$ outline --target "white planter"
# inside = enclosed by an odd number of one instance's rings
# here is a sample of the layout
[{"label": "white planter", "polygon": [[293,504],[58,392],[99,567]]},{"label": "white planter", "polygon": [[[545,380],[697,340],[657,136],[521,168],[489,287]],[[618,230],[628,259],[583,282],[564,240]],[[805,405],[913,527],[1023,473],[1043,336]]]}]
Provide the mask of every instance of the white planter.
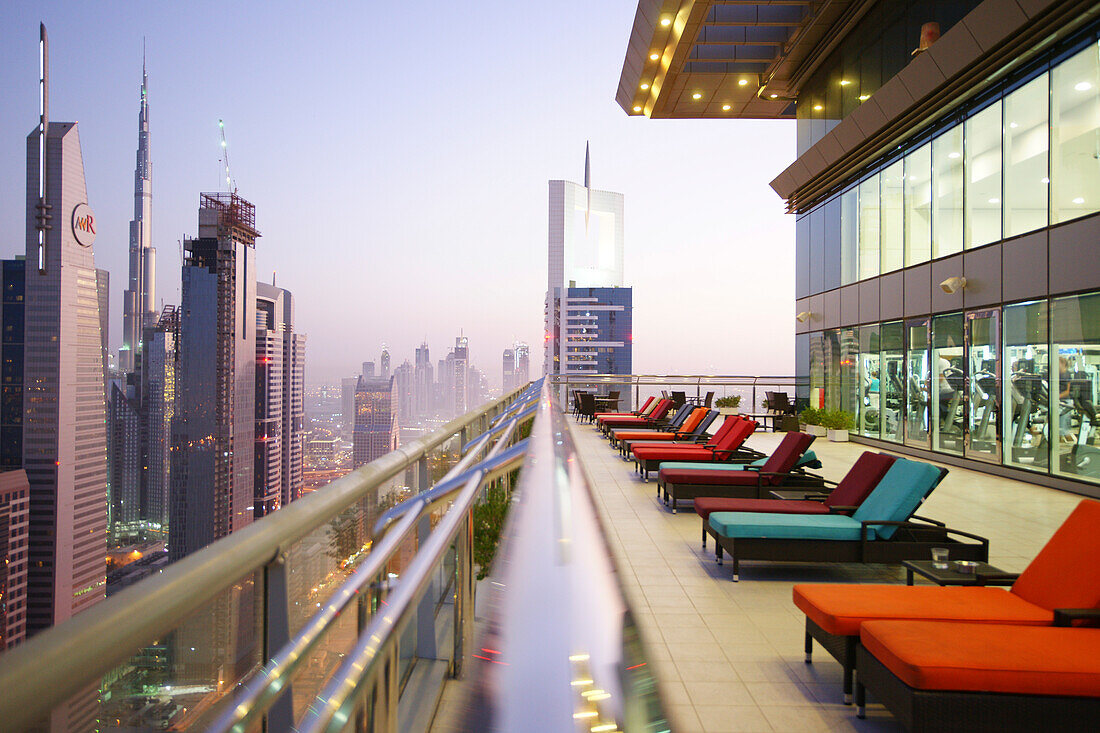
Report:
[{"label": "white planter", "polygon": [[828,440],[832,442],[849,442],[849,430],[837,430],[829,429],[827,432]]},{"label": "white planter", "polygon": [[739,407],[721,407],[717,408],[720,415],[726,416],[731,415],[735,415],[739,414]]},{"label": "white planter", "polygon": [[824,427],[817,425],[804,425],[804,432],[815,437],[825,437],[827,432]]}]

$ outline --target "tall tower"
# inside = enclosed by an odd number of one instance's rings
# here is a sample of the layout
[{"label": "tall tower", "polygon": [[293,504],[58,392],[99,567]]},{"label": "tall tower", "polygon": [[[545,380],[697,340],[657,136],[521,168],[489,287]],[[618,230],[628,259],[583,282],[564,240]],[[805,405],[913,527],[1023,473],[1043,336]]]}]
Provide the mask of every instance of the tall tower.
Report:
[{"label": "tall tower", "polygon": [[129,280],[123,298],[123,343],[120,352],[119,367],[123,373],[133,372],[140,361],[138,356],[144,327],[155,324],[157,317],[155,301],[155,250],[151,245],[151,213],[152,203],[147,74],[143,55],[143,75],[138,123],[138,141],[134,185],[134,216],[129,228]]},{"label": "tall tower", "polygon": [[469,355],[468,337],[460,336],[455,339],[454,360],[453,364],[454,386],[454,416],[458,417],[466,413],[469,409],[468,404],[469,400],[468,383]]},{"label": "tall tower", "polygon": [[545,309],[545,341],[544,374],[574,374],[597,373],[630,374],[632,367],[632,289],[623,286],[624,238],[622,194],[594,189],[592,185],[589,151],[586,144],[584,185],[562,180],[550,180],[549,188],[548,280]]},{"label": "tall tower", "polygon": [[388,378],[391,374],[391,359],[387,344],[383,343],[382,347],[379,366],[380,370],[379,376],[382,378]]},{"label": "tall tower", "polygon": [[179,559],[251,523],[253,518],[256,363],[256,313],[255,240],[260,236],[255,227],[255,207],[235,193],[204,193],[200,195],[199,237],[184,242],[176,414],[173,426],[169,544],[171,558]]},{"label": "tall tower", "polygon": [[101,600],[105,596],[106,504],[107,463],[101,330],[96,270],[93,253],[96,220],[87,202],[80,142],[76,123],[48,122],[48,68],[45,29],[41,27],[42,102],[39,126],[27,137],[26,254],[23,419],[23,460],[30,486],[30,524],[27,631],[29,635],[67,619]]},{"label": "tall tower", "polygon": [[414,375],[415,385],[415,416],[422,418],[431,414],[433,406],[434,388],[433,367],[431,362],[428,344],[424,341],[415,351],[415,371]]}]

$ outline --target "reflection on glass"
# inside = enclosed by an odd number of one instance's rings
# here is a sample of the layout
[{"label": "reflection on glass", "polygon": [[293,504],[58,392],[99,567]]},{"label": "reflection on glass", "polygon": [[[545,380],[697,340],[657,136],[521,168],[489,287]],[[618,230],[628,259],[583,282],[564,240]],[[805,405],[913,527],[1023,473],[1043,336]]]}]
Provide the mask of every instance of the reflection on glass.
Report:
[{"label": "reflection on glass", "polygon": [[1006,96],[1004,106],[1004,237],[1010,237],[1047,226],[1049,181],[1048,172],[1048,116],[1049,98],[1048,75],[1044,74]]},{"label": "reflection on glass", "polygon": [[1053,347],[1050,386],[1052,416],[1049,424],[1056,431],[1052,440],[1057,457],[1053,464],[1054,473],[1100,484],[1100,450],[1097,446],[1095,406],[1100,365],[1100,293],[1053,299],[1051,309],[1051,328]]},{"label": "reflection on glass", "polygon": [[1052,201],[1052,223],[1059,223],[1100,210],[1100,45],[1095,43],[1055,67],[1052,77],[1051,155]]},{"label": "reflection on glass", "polygon": [[997,311],[967,314],[967,363],[969,370],[969,417],[967,431],[966,456],[983,460],[1000,461],[999,413],[1000,409],[999,329]]},{"label": "reflection on glass", "polygon": [[841,405],[841,365],[842,361],[839,332],[835,330],[827,330],[823,333],[824,363],[825,407],[830,410],[840,409]]},{"label": "reflection on glass", "polygon": [[927,448],[929,433],[928,429],[930,377],[928,330],[928,318],[906,323],[907,340],[906,349],[906,372],[907,400],[905,438],[906,443]]},{"label": "reflection on glass", "polygon": [[823,334],[811,334],[809,359],[810,373],[810,406],[816,408],[821,405],[821,397],[825,389],[825,342]]},{"label": "reflection on glass", "polygon": [[858,358],[859,373],[858,386],[858,403],[859,407],[857,423],[859,434],[867,437],[880,438],[882,430],[882,377],[880,369],[879,325],[868,325],[859,328],[859,340],[860,346]]},{"label": "reflection on glass", "polygon": [[849,413],[854,418],[853,427],[858,424],[860,412],[860,398],[861,388],[858,363],[859,355],[859,328],[854,328],[840,329],[838,334],[840,350],[840,391],[839,408]]},{"label": "reflection on glass", "polygon": [[841,195],[841,285],[851,284],[859,279],[858,223],[858,188],[854,187]]},{"label": "reflection on glass", "polygon": [[971,248],[1001,239],[1001,159],[1002,133],[1001,104],[999,101],[967,119],[965,123],[965,158],[966,182],[964,196],[966,204],[965,215],[966,247]]},{"label": "reflection on glass", "polygon": [[880,230],[881,272],[884,273],[899,269],[904,265],[903,246],[903,162],[899,161],[884,170],[881,175],[881,219]]},{"label": "reflection on glass", "polygon": [[880,325],[881,360],[880,383],[881,396],[880,409],[882,428],[881,438],[900,443],[903,439],[903,407],[905,399],[905,376],[904,325],[899,321]]},{"label": "reflection on glass", "polygon": [[876,174],[859,184],[859,273],[860,279],[877,276],[880,272],[879,237],[879,221],[880,217],[879,200],[879,181],[880,175]]},{"label": "reflection on glass", "polygon": [[1004,433],[1007,446],[1004,452],[1004,462],[1015,467],[1046,471],[1049,464],[1048,416],[1049,406],[1047,375],[1049,370],[1048,347],[1048,313],[1047,300],[1005,306],[1003,313],[1004,323],[1004,363],[1007,368],[1007,377],[1004,381],[1005,426]]},{"label": "reflection on glass", "polygon": [[928,261],[931,255],[931,198],[932,182],[931,143],[927,143],[905,157],[904,163],[904,187],[905,265],[913,265]]},{"label": "reflection on glass", "polygon": [[933,140],[932,145],[933,171],[933,237],[932,256],[936,258],[962,251],[963,225],[963,127],[958,125]]},{"label": "reflection on glass", "polygon": [[935,317],[932,322],[932,367],[936,373],[931,382],[932,432],[932,443],[935,450],[959,454],[963,452],[963,434],[965,402],[965,367],[963,359],[963,317],[961,313]]}]

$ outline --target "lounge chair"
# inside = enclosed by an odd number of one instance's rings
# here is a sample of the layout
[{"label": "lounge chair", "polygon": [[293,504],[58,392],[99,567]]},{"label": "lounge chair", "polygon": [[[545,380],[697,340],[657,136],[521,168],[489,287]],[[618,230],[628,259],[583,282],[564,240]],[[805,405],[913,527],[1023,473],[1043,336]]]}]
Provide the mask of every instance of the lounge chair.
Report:
[{"label": "lounge chair", "polygon": [[[886,619],[959,621],[993,624],[1051,624],[1056,608],[1100,608],[1100,530],[1100,502],[1083,499],[1022,573],[978,577],[981,586],[952,587],[861,584],[800,584],[793,587],[794,602],[806,615],[806,658],[809,663],[815,639],[841,663],[845,671],[845,698],[850,699],[851,679],[860,627],[866,621]],[[1013,583],[1011,590],[988,586],[995,583]]]},{"label": "lounge chair", "polygon": [[629,456],[633,445],[666,443],[670,441],[677,442],[687,441],[694,442],[707,441],[706,431],[718,415],[717,411],[702,407],[693,409],[689,417],[677,428],[671,431],[653,430],[626,430],[613,432],[612,444],[618,447],[620,453],[625,457]]},{"label": "lounge chair", "polygon": [[649,471],[657,471],[662,461],[683,461],[716,462],[729,461],[736,457],[748,460],[762,457],[761,453],[744,448],[744,443],[756,430],[758,423],[740,416],[730,416],[716,434],[704,445],[669,445],[635,446],[632,450],[636,470],[642,473],[644,481],[648,481]]},{"label": "lounge chair", "polygon": [[605,433],[615,428],[642,427],[660,424],[666,417],[673,406],[671,400],[660,400],[648,415],[634,416],[597,415],[596,420],[598,428]]},{"label": "lounge chair", "polygon": [[674,433],[680,430],[696,411],[691,405],[682,405],[667,422],[656,424],[650,427],[622,428],[609,430],[607,437],[613,446],[618,445],[618,439],[621,434],[629,433],[643,435],[652,435],[667,432]]},{"label": "lounge chair", "polygon": [[647,415],[655,408],[658,401],[653,397],[649,397],[637,411],[629,412],[598,412],[596,417],[613,416],[643,416]]},{"label": "lounge chair", "polygon": [[781,485],[824,486],[824,479],[820,477],[810,477],[802,473],[794,473],[798,461],[816,438],[807,434],[794,432],[786,434],[780,444],[762,464],[750,463],[740,466],[741,470],[710,470],[705,463],[691,469],[667,468],[662,464],[658,471],[659,494],[663,490],[665,504],[670,506],[672,513],[676,513],[678,501],[707,496],[765,499],[771,490]]},{"label": "lounge chair", "polygon": [[[818,498],[802,499],[734,498],[702,496],[695,499],[693,507],[702,520],[702,533],[703,549],[706,549],[706,529],[710,514],[716,512],[736,512],[814,514],[852,514],[881,481],[896,458],[888,454],[865,451],[831,492]],[[814,451],[807,451],[804,457],[812,455]],[[669,464],[662,464],[662,471]],[[814,490],[809,488],[806,495]]]},{"label": "lounge chair", "polygon": [[[857,716],[865,716],[866,689],[871,691],[909,730],[918,733],[993,731],[1100,731],[1100,628],[1069,628],[1072,617],[1086,614],[1067,614],[1053,626],[1005,625],[935,621],[872,620],[862,624],[856,657],[858,685],[856,689]],[[1100,612],[1091,609],[1091,617],[1100,618]]]},{"label": "lounge chair", "polygon": [[[807,515],[737,512],[718,512],[709,514],[707,531],[716,541],[716,561],[721,565],[724,551],[733,559],[732,580],[739,581],[739,563],[743,560],[770,560],[774,561],[891,563],[928,557],[931,547],[948,547],[955,559],[984,560],[988,559],[988,542],[985,538],[948,528],[941,523],[917,517],[913,513],[948,471],[925,463],[897,457],[879,484],[852,515]],[[954,536],[977,540],[973,544],[961,541]]]}]

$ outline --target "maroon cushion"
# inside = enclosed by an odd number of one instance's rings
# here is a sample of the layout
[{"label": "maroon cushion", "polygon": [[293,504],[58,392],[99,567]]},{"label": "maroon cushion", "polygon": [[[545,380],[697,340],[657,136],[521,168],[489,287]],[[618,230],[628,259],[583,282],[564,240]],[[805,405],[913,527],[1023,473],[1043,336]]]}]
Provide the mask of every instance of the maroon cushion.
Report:
[{"label": "maroon cushion", "polygon": [[706,520],[711,512],[752,512],[804,514],[829,514],[828,508],[820,502],[809,500],[781,500],[711,497],[701,497],[694,500],[694,509]]},{"label": "maroon cushion", "polygon": [[863,501],[878,484],[895,460],[894,456],[867,451],[863,453],[833,491],[825,502],[826,506],[859,506]]},{"label": "maroon cushion", "polygon": [[735,471],[696,469],[661,469],[659,478],[666,483],[721,486],[756,486],[758,482],[758,474],[755,470]]},{"label": "maroon cushion", "polygon": [[[789,473],[814,440],[814,436],[797,432],[787,432],[780,444],[769,457],[760,470],[764,473],[784,474]],[[781,481],[782,476],[772,476],[764,478],[768,483],[777,484]]]}]

